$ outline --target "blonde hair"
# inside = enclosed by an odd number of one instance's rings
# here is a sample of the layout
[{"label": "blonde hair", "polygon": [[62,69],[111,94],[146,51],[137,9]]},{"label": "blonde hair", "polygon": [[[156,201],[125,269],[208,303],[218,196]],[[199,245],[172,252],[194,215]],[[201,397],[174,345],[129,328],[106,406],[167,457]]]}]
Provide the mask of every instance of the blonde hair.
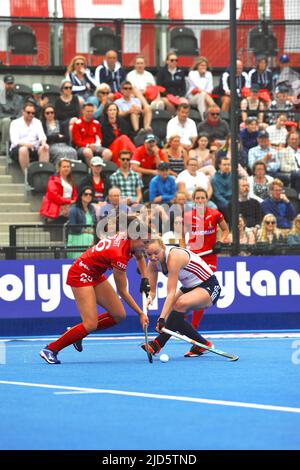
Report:
[{"label": "blonde hair", "polygon": [[208,59],[206,57],[202,56],[198,58],[195,62],[191,69],[192,70],[197,70],[200,64],[204,62],[205,64],[206,62],[207,69],[209,65],[208,64]]},{"label": "blonde hair", "polygon": [[110,94],[111,90],[110,86],[106,83],[101,83],[96,89],[94,94],[96,97],[98,93],[102,91],[108,91]]},{"label": "blonde hair", "polygon": [[300,230],[296,226],[296,222],[299,221],[300,221],[300,214],[298,214],[293,220],[292,227],[290,233],[295,234],[299,234]]},{"label": "blonde hair", "polygon": [[75,62],[78,60],[82,60],[86,67],[86,59],[85,57],[80,55],[77,55],[73,57],[67,69],[67,72],[70,73],[74,72],[75,68]]},{"label": "blonde hair", "polygon": [[165,145],[164,146],[165,149],[170,148],[170,146],[172,142],[175,138],[178,138],[180,141],[180,136],[176,134],[175,135],[171,135],[168,139]]},{"label": "blonde hair", "polygon": [[258,233],[257,241],[264,242],[268,242],[266,226],[266,220],[269,218],[273,218],[271,219],[275,221],[275,229],[273,233],[275,236],[279,237],[280,233],[280,232],[277,228],[277,222],[275,217],[273,214],[269,213],[270,214],[266,214],[263,219],[261,224],[261,228],[259,232]]}]

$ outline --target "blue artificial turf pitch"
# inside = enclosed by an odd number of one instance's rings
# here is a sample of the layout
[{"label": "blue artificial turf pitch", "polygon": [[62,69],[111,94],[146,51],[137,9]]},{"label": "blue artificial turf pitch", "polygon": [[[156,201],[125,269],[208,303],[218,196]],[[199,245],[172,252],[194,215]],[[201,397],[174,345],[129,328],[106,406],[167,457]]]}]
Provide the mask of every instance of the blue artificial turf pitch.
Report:
[{"label": "blue artificial turf pitch", "polygon": [[213,339],[215,347],[240,356],[240,361],[230,362],[224,358],[210,353],[201,357],[187,359],[182,356],[189,348],[188,344],[172,340],[162,351],[170,355],[170,362],[162,363],[156,356],[152,365],[148,363],[146,355],[139,347],[143,337],[106,337],[84,340],[84,351],[80,354],[71,346],[59,354],[62,365],[48,365],[39,356],[39,351],[46,343],[40,340],[27,340],[2,343],[2,363],[0,369],[0,449],[171,449],[181,450],[206,449],[300,449],[300,360],[296,350],[300,348],[300,339],[283,337],[269,338],[227,338]]}]

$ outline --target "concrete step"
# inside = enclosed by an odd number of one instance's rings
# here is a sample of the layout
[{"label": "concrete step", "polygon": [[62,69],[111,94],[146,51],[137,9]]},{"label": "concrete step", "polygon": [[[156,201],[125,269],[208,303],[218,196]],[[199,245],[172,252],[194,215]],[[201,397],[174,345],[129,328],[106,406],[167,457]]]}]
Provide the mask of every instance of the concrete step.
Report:
[{"label": "concrete step", "polygon": [[9,197],[7,203],[1,203],[0,201],[0,218],[2,213],[13,212],[13,213],[18,212],[29,212],[31,211],[31,207],[30,203],[23,203],[25,202],[19,203],[12,203]]},{"label": "concrete step", "polygon": [[[16,184],[9,182],[3,183],[2,184],[0,180],[0,194],[17,194],[24,193],[24,184]],[[9,174],[8,176],[11,178],[11,177]],[[1,175],[0,177],[1,179]]]},{"label": "concrete step", "polygon": [[23,203],[25,199],[24,193],[10,194],[9,195],[0,193],[0,204],[3,204],[7,202],[12,203]]},{"label": "concrete step", "polygon": [[0,175],[6,175],[6,167],[1,165],[0,166]]},{"label": "concrete step", "polygon": [[37,223],[41,222],[41,218],[39,213],[37,212],[12,212],[10,213],[0,213],[0,223],[13,224],[26,224],[32,222],[32,223],[36,222]]},{"label": "concrete step", "polygon": [[4,155],[0,156],[0,165],[6,166],[7,164],[7,160],[6,156],[2,156]]},{"label": "concrete step", "polygon": [[11,183],[12,183],[12,176],[10,175],[0,175],[0,185],[5,185]]}]

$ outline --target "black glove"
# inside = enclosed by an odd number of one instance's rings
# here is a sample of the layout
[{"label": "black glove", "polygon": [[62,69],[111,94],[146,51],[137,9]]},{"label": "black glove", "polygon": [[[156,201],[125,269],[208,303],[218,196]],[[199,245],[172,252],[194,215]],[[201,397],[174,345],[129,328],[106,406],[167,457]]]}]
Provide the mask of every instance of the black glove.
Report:
[{"label": "black glove", "polygon": [[150,286],[148,278],[143,278],[141,279],[140,288],[140,293],[145,293],[145,294],[147,298],[150,292]]},{"label": "black glove", "polygon": [[160,318],[162,317],[158,318],[156,326],[156,329],[159,331],[163,330],[161,329],[164,328],[166,323],[164,318]]},{"label": "black glove", "polygon": [[218,253],[220,253],[222,249],[223,244],[219,241],[217,242],[216,242],[214,246],[213,251],[215,254]]}]

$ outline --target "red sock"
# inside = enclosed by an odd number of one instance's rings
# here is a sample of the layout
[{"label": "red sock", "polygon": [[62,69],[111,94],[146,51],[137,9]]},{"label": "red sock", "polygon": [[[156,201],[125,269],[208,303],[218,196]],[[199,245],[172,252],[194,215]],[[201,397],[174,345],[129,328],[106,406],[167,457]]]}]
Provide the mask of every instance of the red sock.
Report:
[{"label": "red sock", "polygon": [[113,316],[106,312],[104,312],[104,313],[98,316],[98,325],[96,331],[97,331],[109,328],[117,324],[118,323],[114,320]]},{"label": "red sock", "polygon": [[192,326],[196,329],[198,329],[199,325],[200,322],[204,314],[204,310],[202,308],[201,310],[197,310],[193,311],[192,316]]},{"label": "red sock", "polygon": [[53,351],[57,351],[57,352],[79,340],[82,339],[88,335],[88,333],[85,328],[83,324],[82,323],[75,326],[62,335],[59,339],[49,344],[47,347]]}]

